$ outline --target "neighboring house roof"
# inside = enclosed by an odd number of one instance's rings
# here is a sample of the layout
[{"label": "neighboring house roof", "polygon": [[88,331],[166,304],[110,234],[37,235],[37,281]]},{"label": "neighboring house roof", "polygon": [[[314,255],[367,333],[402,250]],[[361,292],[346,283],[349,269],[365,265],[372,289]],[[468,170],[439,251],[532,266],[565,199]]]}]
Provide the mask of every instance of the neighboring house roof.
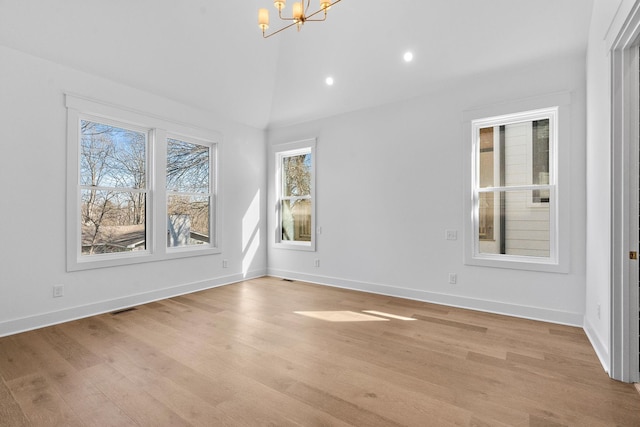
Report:
[{"label": "neighboring house roof", "polygon": [[87,246],[105,244],[112,246],[131,249],[139,246],[145,243],[145,227],[143,223],[139,225],[121,226],[101,226],[97,238],[93,241],[93,236],[95,232],[95,228],[91,226],[82,226],[82,245]]},{"label": "neighboring house roof", "polygon": [[[95,228],[91,226],[82,226],[82,247],[89,247],[95,245],[107,245],[127,249],[132,249],[144,245],[146,240],[144,223],[139,225],[123,226],[101,226],[98,238],[93,241],[93,236]],[[209,242],[209,236],[194,231],[190,231],[190,238],[202,242]]]}]

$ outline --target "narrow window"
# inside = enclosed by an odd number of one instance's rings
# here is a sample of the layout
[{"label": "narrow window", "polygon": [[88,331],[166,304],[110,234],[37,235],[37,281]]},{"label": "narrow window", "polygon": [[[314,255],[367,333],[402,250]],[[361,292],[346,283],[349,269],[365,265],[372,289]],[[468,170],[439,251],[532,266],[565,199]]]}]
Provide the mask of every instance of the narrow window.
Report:
[{"label": "narrow window", "polygon": [[167,193],[167,208],[168,220],[167,247],[178,247],[209,244],[211,240],[211,173],[210,169],[212,153],[209,146],[185,141],[173,138],[167,138],[167,167],[166,171]]},{"label": "narrow window", "polygon": [[315,141],[305,141],[293,145],[302,147],[276,152],[278,208],[278,233],[275,242],[285,247],[311,250],[315,250],[315,224],[314,211],[315,161],[314,157],[315,151]]}]

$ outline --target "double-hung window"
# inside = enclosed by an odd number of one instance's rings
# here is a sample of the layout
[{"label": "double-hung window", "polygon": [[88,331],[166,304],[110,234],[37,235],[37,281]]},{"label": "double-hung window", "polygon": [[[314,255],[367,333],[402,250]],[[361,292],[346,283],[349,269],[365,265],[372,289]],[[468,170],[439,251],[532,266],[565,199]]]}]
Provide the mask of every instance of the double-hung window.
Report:
[{"label": "double-hung window", "polygon": [[307,140],[296,143],[287,144],[276,150],[276,176],[277,214],[276,246],[285,248],[307,250],[315,250],[315,140]]},{"label": "double-hung window", "polygon": [[560,221],[561,205],[559,198],[559,176],[561,171],[559,159],[559,145],[570,142],[560,140],[560,107],[555,106],[496,116],[475,118],[468,122],[471,134],[470,183],[467,195],[469,213],[465,231],[465,260],[466,264],[548,271],[566,271],[566,246],[561,248],[561,232],[567,234],[566,220]]},{"label": "double-hung window", "polygon": [[67,95],[68,125],[68,164],[67,269],[75,270],[122,265],[181,257],[219,253],[217,230],[217,184],[216,180],[217,148],[220,137],[216,132],[189,127],[158,118],[73,96]]},{"label": "double-hung window", "polygon": [[147,217],[146,213],[148,189],[148,163],[147,159],[149,135],[150,130],[123,124],[113,124],[103,119],[85,116],[79,120],[80,132],[79,169],[81,257],[89,257],[99,254],[112,254],[121,252],[145,250],[147,238]]},{"label": "double-hung window", "polygon": [[169,248],[184,247],[195,245],[205,245],[216,239],[211,230],[212,187],[210,165],[211,167],[213,153],[211,147],[202,143],[185,141],[183,137],[169,137],[167,141],[167,163],[166,174],[168,229],[168,239],[167,244]]}]

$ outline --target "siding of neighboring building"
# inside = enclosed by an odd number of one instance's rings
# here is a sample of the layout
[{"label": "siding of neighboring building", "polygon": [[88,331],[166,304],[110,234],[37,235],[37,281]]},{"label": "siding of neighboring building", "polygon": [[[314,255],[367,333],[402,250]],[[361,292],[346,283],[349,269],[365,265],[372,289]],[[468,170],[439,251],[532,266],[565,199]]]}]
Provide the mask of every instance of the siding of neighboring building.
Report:
[{"label": "siding of neighboring building", "polygon": [[[548,203],[533,203],[531,190],[521,192],[507,192],[505,199],[505,226],[506,254],[545,257],[550,256],[549,225],[549,218],[550,212]],[[532,127],[531,122],[525,122],[505,126],[505,186],[531,185]]]}]

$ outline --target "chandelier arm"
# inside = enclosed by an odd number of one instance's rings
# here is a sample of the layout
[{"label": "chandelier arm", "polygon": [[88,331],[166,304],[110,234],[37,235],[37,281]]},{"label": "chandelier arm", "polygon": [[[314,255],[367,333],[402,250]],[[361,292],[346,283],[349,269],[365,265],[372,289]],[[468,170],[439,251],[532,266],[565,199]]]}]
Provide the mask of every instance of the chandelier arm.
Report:
[{"label": "chandelier arm", "polygon": [[270,34],[266,35],[264,31],[263,32],[263,38],[268,38],[285,30],[297,24],[297,22],[294,22],[290,24]]},{"label": "chandelier arm", "polygon": [[308,18],[310,18],[324,11],[325,12],[325,16],[324,19],[320,19],[310,20],[312,21],[323,21],[326,19],[327,11],[328,8],[340,2],[342,0],[336,0],[333,2],[325,9],[322,8],[315,12],[311,14],[306,17],[307,19],[305,20],[309,20]]},{"label": "chandelier arm", "polygon": [[326,16],[322,19],[305,19],[305,22],[321,22],[326,20]]},{"label": "chandelier arm", "polygon": [[292,17],[291,18],[285,17],[282,16],[281,10],[279,10],[279,18],[282,20],[289,21],[293,21],[297,19]]},{"label": "chandelier arm", "polygon": [[323,18],[321,19],[308,19],[324,11],[321,9],[311,14],[306,17],[305,21],[309,21],[316,22],[325,21],[327,16],[326,10],[325,13]]}]

